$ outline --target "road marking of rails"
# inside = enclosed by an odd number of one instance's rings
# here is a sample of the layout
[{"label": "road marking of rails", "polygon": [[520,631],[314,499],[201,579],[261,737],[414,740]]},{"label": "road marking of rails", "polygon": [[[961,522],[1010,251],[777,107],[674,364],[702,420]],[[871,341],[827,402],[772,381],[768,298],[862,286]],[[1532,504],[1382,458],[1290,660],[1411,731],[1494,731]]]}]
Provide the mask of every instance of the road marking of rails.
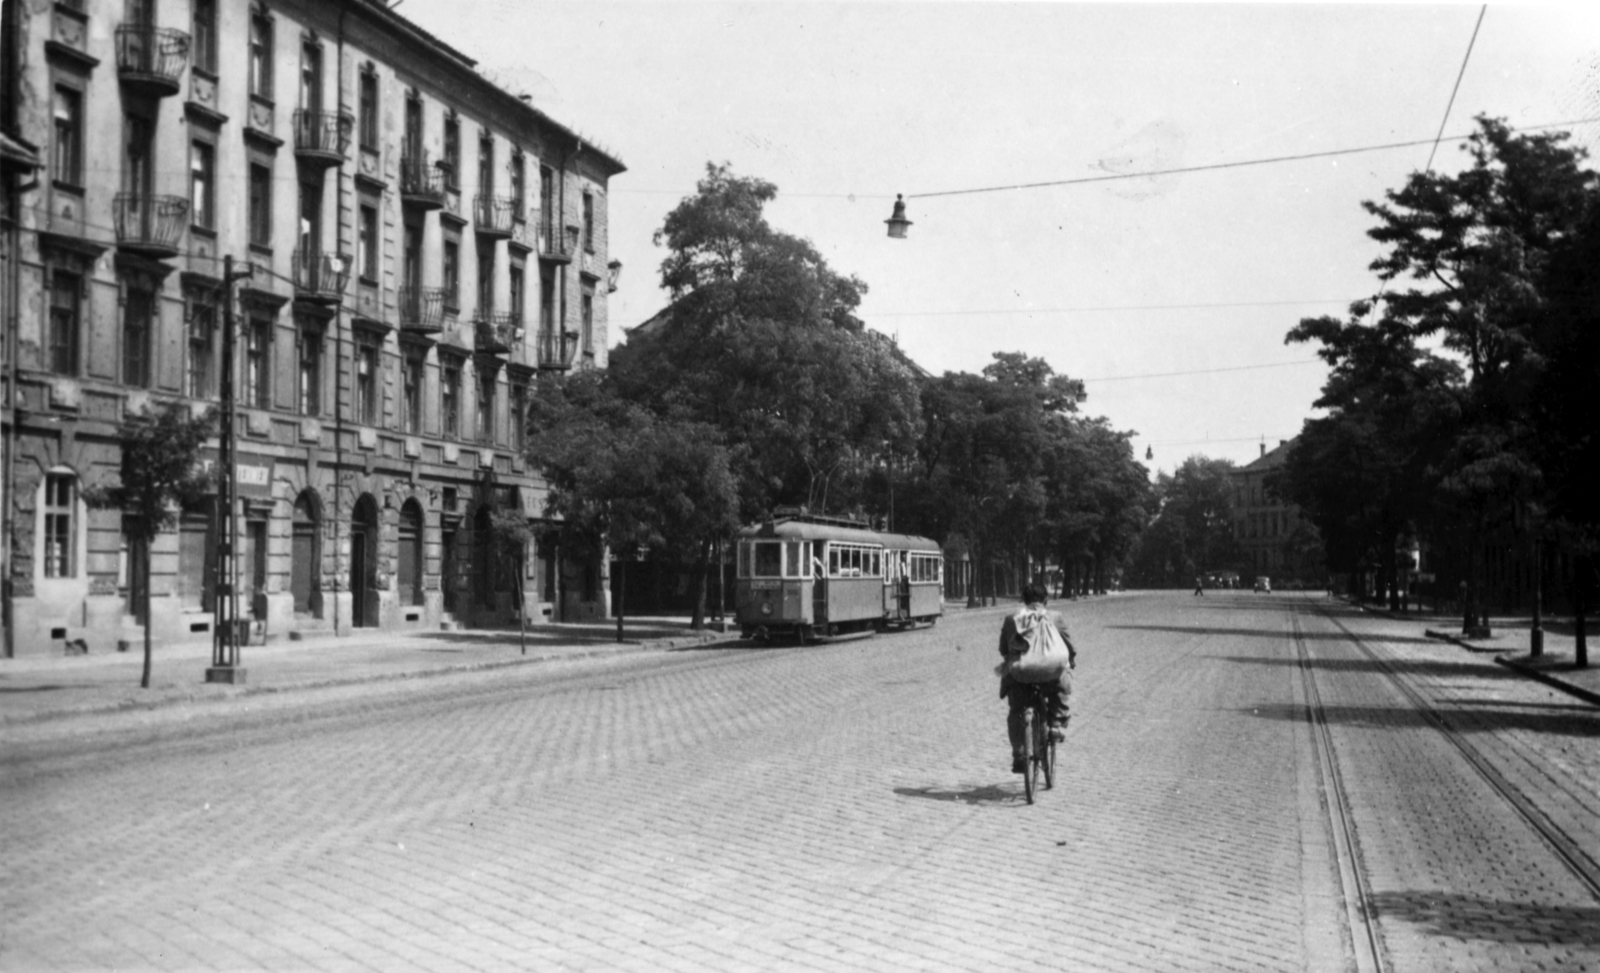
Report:
[{"label": "road marking of rails", "polygon": [[1333,845],[1353,960],[1358,973],[1381,973],[1388,968],[1382,943],[1376,924],[1371,892],[1361,866],[1348,795],[1336,759],[1331,731],[1315,678],[1310,647],[1304,638],[1298,615],[1291,615],[1292,633],[1305,694],[1306,717],[1312,732],[1328,833]]},{"label": "road marking of rails", "polygon": [[1596,901],[1600,901],[1600,866],[1552,820],[1513,785],[1471,744],[1433,709],[1422,695],[1405,682],[1394,668],[1338,619],[1319,606],[1319,610],[1404,694],[1424,719],[1444,736],[1491,787],[1515,810],[1579,881]]}]

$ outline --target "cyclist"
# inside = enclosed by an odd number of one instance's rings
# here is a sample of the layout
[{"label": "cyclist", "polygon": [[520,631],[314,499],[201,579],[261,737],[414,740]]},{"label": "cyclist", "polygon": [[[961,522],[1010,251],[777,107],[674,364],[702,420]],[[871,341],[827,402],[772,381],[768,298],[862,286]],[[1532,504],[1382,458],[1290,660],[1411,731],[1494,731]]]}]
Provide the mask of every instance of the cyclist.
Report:
[{"label": "cyclist", "polygon": [[1019,618],[1044,609],[1046,618],[1059,632],[1069,651],[1069,666],[1063,669],[1058,680],[1041,684],[1031,684],[1045,692],[1049,700],[1049,711],[1046,717],[1051,739],[1058,742],[1062,740],[1069,717],[1068,708],[1076,657],[1076,650],[1060,611],[1046,609],[1047,595],[1044,586],[1029,582],[1022,588],[1023,610],[1008,616],[1003,623],[998,648],[1004,661],[1001,667],[1000,697],[1009,701],[1007,728],[1013,755],[1013,773],[1026,773],[1025,761],[1023,713],[1026,707],[1028,694],[1011,690],[1019,684],[1009,674],[1010,663],[1026,651],[1027,644],[1019,629]]}]

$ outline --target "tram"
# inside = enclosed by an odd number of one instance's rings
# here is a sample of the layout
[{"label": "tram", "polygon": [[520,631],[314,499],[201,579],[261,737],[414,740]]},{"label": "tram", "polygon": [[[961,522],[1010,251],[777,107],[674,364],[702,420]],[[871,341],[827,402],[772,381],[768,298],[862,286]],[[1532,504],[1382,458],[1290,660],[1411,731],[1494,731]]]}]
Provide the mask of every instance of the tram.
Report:
[{"label": "tram", "polygon": [[744,638],[793,638],[803,641],[936,622],[942,613],[943,560],[939,545],[926,537],[872,531],[864,521],[796,513],[743,529],[738,535],[735,592],[736,617]]}]

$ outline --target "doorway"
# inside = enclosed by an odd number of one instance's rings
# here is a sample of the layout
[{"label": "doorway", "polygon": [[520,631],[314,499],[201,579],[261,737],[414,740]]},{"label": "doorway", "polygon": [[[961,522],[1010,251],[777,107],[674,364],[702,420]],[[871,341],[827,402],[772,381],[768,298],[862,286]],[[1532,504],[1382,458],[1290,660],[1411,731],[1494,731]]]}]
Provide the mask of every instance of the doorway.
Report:
[{"label": "doorway", "polygon": [[352,514],[350,544],[351,562],[352,622],[353,627],[372,627],[376,622],[377,594],[376,563],[376,548],[379,531],[377,504],[372,495],[366,494],[358,501]]}]

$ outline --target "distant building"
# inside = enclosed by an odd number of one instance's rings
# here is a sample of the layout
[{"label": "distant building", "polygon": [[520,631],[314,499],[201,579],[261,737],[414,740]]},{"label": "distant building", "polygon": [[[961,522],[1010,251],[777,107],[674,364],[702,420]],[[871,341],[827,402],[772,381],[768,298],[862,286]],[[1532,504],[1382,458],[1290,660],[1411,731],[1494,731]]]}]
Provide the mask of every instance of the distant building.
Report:
[{"label": "distant building", "polygon": [[[564,562],[559,542],[508,552],[494,541],[496,516],[543,521],[546,486],[522,457],[525,405],[538,372],[607,364],[607,192],[622,163],[475,71],[474,62],[376,0],[60,0],[6,3],[4,26],[5,161],[14,233],[7,246],[5,436],[6,617],[9,654],[48,653],[77,638],[101,652],[149,623],[158,642],[212,639],[218,508],[210,501],[183,514],[180,528],[156,541],[149,578],[138,575],[116,512],[87,510],[81,491],[116,475],[119,423],[130,414],[176,402],[200,411],[218,402],[223,320],[235,313],[242,600],[262,637],[357,627],[397,630],[505,624],[524,603],[531,619],[597,617],[606,612],[600,565]],[[249,271],[225,308],[224,258]],[[19,187],[31,146],[39,146],[36,181]],[[150,619],[136,617],[144,585],[154,594]]]},{"label": "distant building", "polygon": [[1233,471],[1231,475],[1235,493],[1233,532],[1243,556],[1243,568],[1247,574],[1266,575],[1275,581],[1292,579],[1308,583],[1320,583],[1322,575],[1318,542],[1314,527],[1300,517],[1298,507],[1277,496],[1265,486],[1267,475],[1283,467],[1294,440],[1280,440],[1277,447],[1269,451],[1263,442],[1258,459]]}]

